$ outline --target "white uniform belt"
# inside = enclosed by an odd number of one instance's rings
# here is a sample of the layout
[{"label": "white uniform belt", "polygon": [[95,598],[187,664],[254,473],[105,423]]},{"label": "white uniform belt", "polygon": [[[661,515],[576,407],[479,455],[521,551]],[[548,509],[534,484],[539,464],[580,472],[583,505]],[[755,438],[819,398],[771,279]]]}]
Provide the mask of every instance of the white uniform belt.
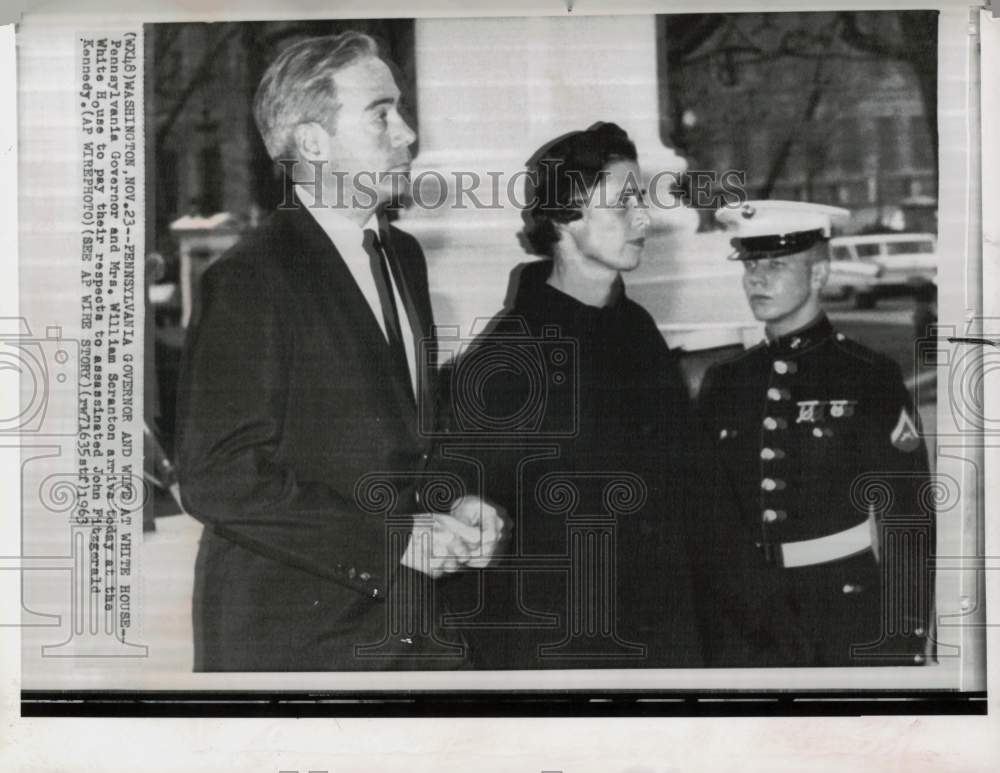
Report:
[{"label": "white uniform belt", "polygon": [[870,521],[866,520],[846,530],[815,539],[784,543],[780,544],[781,566],[788,568],[813,565],[832,561],[855,555],[872,547],[872,529]]}]

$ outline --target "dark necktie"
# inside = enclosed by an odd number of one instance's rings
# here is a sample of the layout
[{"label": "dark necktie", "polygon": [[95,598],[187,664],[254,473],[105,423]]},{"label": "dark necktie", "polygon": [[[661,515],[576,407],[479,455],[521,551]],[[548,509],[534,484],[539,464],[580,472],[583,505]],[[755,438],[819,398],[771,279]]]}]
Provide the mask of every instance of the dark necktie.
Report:
[{"label": "dark necktie", "polygon": [[413,395],[410,373],[402,337],[400,320],[393,292],[390,270],[387,256],[376,233],[370,229],[364,229],[363,246],[369,258],[370,266],[379,297],[392,364],[395,375],[401,384],[405,386],[408,395]]}]

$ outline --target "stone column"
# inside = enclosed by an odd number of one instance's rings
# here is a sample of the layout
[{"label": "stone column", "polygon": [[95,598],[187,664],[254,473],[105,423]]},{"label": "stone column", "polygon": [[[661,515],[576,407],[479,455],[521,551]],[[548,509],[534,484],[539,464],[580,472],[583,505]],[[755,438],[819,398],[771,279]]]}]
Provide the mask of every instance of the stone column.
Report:
[{"label": "stone column", "polygon": [[[413,170],[417,205],[402,214],[400,225],[418,237],[427,253],[435,318],[439,325],[457,325],[467,335],[478,318],[488,318],[503,306],[510,270],[530,258],[518,243],[523,185],[524,162],[546,141],[601,120],[619,123],[636,143],[643,176],[683,172],[686,162],[660,140],[656,25],[654,16],[584,16],[480,19],[422,19],[415,22],[420,146]],[[655,207],[654,225],[648,237],[643,268],[626,278],[661,325],[720,323],[736,332],[750,320],[738,283],[738,267],[726,263],[727,241],[693,235],[698,219],[691,209]],[[487,208],[473,207],[469,195],[462,197],[465,208],[455,207],[456,188],[470,188],[473,173],[482,181],[472,192]],[[669,205],[665,175],[657,189],[660,204]],[[444,206],[428,207],[444,198]]]}]

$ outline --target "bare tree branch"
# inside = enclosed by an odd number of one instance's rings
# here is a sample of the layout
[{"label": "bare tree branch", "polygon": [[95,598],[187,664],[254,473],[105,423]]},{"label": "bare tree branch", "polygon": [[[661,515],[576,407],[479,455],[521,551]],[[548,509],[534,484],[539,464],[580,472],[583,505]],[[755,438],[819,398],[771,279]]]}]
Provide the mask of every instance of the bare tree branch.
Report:
[{"label": "bare tree branch", "polygon": [[772,162],[766,181],[761,192],[761,198],[769,198],[787,163],[795,144],[801,137],[805,129],[814,119],[828,83],[823,74],[823,59],[816,61],[812,86],[802,114],[798,122],[787,134]]},{"label": "bare tree branch", "polygon": [[907,59],[908,49],[903,45],[898,45],[884,36],[868,32],[863,29],[857,12],[839,12],[838,17],[841,22],[841,38],[849,45],[859,50],[882,57],[888,57],[896,59]]},{"label": "bare tree branch", "polygon": [[223,52],[232,38],[239,32],[240,25],[234,25],[211,46],[206,50],[196,71],[173,106],[170,113],[156,131],[156,141],[158,146],[164,142],[191,97],[204,83],[210,74],[211,68],[219,54]]},{"label": "bare tree branch", "polygon": [[677,65],[689,54],[703,44],[726,20],[726,14],[701,14],[688,16],[684,15],[671,17],[667,23],[668,45],[668,62],[672,65]]}]

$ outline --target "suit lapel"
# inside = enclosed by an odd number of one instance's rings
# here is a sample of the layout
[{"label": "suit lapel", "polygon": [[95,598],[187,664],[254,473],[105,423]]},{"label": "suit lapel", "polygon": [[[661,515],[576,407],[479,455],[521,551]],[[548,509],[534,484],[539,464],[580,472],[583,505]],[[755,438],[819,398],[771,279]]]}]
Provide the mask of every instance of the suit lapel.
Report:
[{"label": "suit lapel", "polygon": [[393,273],[393,278],[403,302],[409,322],[414,348],[418,405],[431,407],[429,400],[431,396],[429,366],[427,360],[431,350],[431,324],[429,316],[424,314],[422,309],[416,298],[415,283],[409,274],[413,267],[413,261],[401,260],[395,248],[391,233],[384,223],[380,223],[380,236],[388,254],[390,267]]},{"label": "suit lapel", "polygon": [[[316,289],[325,284],[335,296],[327,299],[354,341],[358,362],[369,371],[369,380],[373,387],[384,390],[413,437],[417,439],[416,409],[409,389],[400,383],[391,364],[389,346],[371,307],[337,249],[318,223],[300,203],[295,210],[286,210],[291,239],[297,240],[302,250],[304,276],[310,281],[323,276],[330,277],[328,282],[316,282]],[[406,298],[403,288],[407,283],[395,279],[406,304]]]}]

